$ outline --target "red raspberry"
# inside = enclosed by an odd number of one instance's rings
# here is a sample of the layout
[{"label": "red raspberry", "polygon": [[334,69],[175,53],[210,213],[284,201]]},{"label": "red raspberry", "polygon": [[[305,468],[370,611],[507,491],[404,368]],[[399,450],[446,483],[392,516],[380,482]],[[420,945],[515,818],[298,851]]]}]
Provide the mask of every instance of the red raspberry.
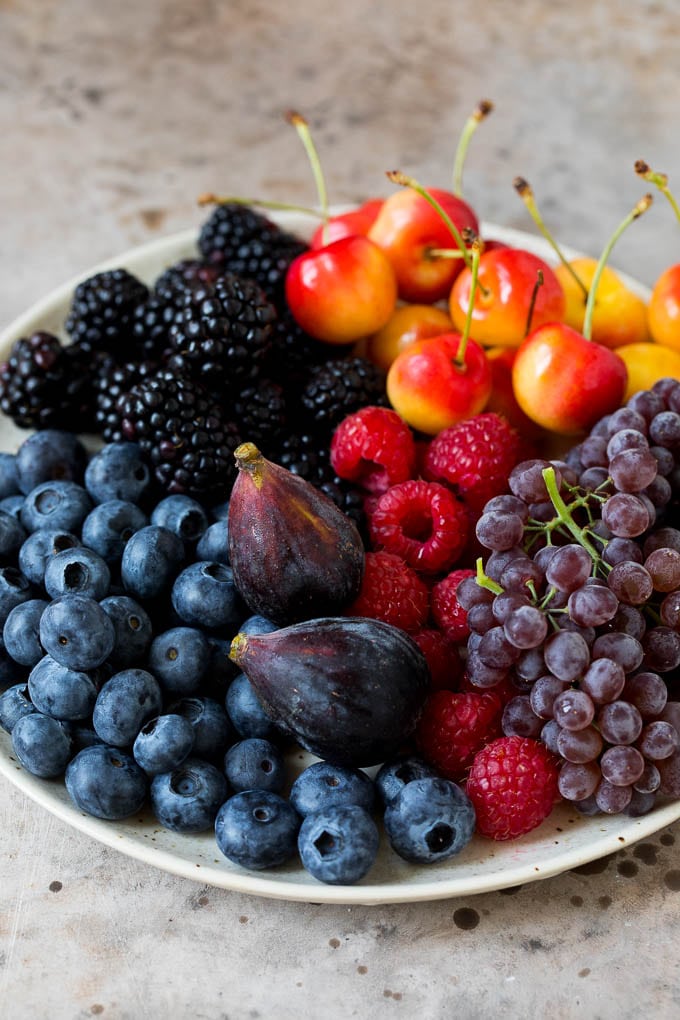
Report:
[{"label": "red raspberry", "polygon": [[507,491],[509,473],[518,461],[524,458],[524,445],[519,433],[500,415],[490,412],[475,416],[440,432],[431,442],[425,459],[424,474],[427,479],[442,482],[452,487],[469,506],[479,512],[487,501],[493,497]]},{"label": "red raspberry", "polygon": [[526,737],[512,736],[494,740],[476,754],[469,774],[466,789],[476,811],[478,832],[495,840],[506,840],[516,838],[538,827],[549,815],[558,796],[558,761],[541,741]]},{"label": "red raspberry", "polygon": [[414,641],[418,644],[426,659],[430,672],[430,690],[446,689],[450,691],[457,689],[463,673],[463,662],[458,647],[445,636],[440,630],[432,629],[423,629],[412,634]]},{"label": "red raspberry", "polygon": [[366,552],[364,576],[358,597],[347,610],[347,615],[368,617],[381,620],[409,632],[414,632],[423,628],[429,616],[429,593],[425,584],[412,569],[398,556],[384,552]]},{"label": "red raspberry", "polygon": [[502,733],[501,727],[502,703],[494,692],[463,693],[440,690],[431,694],[425,705],[416,730],[417,743],[423,757],[444,777],[456,781],[462,779],[478,752]]},{"label": "red raspberry", "polygon": [[463,578],[475,576],[475,572],[471,569],[459,569],[453,571],[433,586],[431,596],[432,617],[437,626],[451,641],[458,642],[466,641],[470,632],[467,623],[467,612],[459,603],[456,594],[457,587]]},{"label": "red raspberry", "polygon": [[446,486],[421,480],[409,480],[391,487],[381,495],[369,518],[369,534],[374,547],[399,555],[414,569],[435,573],[449,571],[465,549],[469,533],[469,522],[466,508]]},{"label": "red raspberry", "polygon": [[412,478],[415,467],[415,445],[413,435],[409,427],[393,409],[374,406],[367,406],[345,418],[336,429],[331,442],[330,457],[333,469],[340,478],[354,482],[373,493],[383,493],[391,486]]}]

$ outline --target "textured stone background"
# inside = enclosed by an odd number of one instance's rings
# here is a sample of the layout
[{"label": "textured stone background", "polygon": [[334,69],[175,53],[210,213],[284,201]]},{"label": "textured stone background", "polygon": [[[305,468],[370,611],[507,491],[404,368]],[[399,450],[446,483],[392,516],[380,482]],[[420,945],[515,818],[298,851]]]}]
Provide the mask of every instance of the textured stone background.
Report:
[{"label": "textured stone background", "polygon": [[[670,3],[501,2],[348,0],[334,5],[307,0],[149,0],[145,3],[75,0],[0,0],[0,322],[5,323],[53,286],[131,245],[202,221],[194,198],[207,189],[311,203],[315,195],[303,151],[281,112],[297,106],[312,122],[334,202],[390,192],[383,171],[398,167],[430,183],[447,186],[460,125],[481,97],[494,99],[497,110],[473,142],[465,182],[468,196],[483,217],[508,225],[533,228],[510,183],[519,172],[531,181],[546,217],[561,240],[595,253],[645,188],[631,170],[636,157],[668,171],[680,194],[678,103],[677,5]],[[514,891],[422,905],[350,908],[273,903],[185,882],[112,852],[54,820],[2,780],[0,791],[0,1009],[6,1017],[121,1018],[368,1017],[486,1018],[492,1015],[610,1018],[679,1016],[678,955],[680,860],[677,826],[594,866]],[[662,267],[680,257],[680,230],[662,197],[620,242],[613,262],[650,285]]]}]

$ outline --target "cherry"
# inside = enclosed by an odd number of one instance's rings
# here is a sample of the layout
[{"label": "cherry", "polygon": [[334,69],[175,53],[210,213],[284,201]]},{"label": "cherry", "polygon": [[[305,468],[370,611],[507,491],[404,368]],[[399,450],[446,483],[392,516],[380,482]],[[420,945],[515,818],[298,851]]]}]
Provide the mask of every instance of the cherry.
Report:
[{"label": "cherry", "polygon": [[453,327],[449,316],[444,310],[435,306],[415,304],[399,306],[384,327],[366,340],[363,355],[386,372],[398,355],[416,341],[451,331]]},{"label": "cherry", "polygon": [[376,218],[383,204],[383,199],[370,199],[357,208],[330,217],[326,224],[321,224],[315,231],[310,241],[310,247],[315,249],[348,236],[357,235],[366,235]]}]

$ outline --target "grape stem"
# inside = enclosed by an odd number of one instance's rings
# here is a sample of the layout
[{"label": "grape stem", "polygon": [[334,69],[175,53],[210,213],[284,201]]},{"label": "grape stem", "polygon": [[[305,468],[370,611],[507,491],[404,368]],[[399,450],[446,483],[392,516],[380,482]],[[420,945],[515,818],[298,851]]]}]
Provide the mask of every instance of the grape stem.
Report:
[{"label": "grape stem", "polygon": [[559,492],[556,479],[555,469],[551,466],[544,469],[542,473],[548,494],[557,515],[559,522],[563,524],[577,541],[589,554],[597,566],[601,563],[601,557],[586,535],[584,530],[577,525],[569,508],[562,498]]},{"label": "grape stem", "polygon": [[483,560],[480,556],[476,561],[476,583],[481,587],[492,592],[493,594],[498,595],[503,593],[503,588],[497,583],[492,580],[485,572],[483,568]]}]

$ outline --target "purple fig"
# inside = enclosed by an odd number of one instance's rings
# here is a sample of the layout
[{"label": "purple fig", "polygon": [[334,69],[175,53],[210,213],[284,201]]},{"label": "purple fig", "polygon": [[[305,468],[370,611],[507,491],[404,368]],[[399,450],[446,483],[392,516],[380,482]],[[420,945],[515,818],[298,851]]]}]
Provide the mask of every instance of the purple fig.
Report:
[{"label": "purple fig", "polygon": [[262,635],[239,634],[232,640],[230,656],[247,675],[267,714],[309,751],[336,764],[358,767],[378,764],[398,752],[414,730],[429,687],[429,669],[421,650],[404,631],[384,622],[361,617],[338,617],[309,620]]},{"label": "purple fig", "polygon": [[228,522],[230,562],[237,588],[252,611],[282,626],[321,616],[341,613],[358,594],[364,570],[364,547],[356,526],[328,497],[302,478],[267,460],[252,443],[244,443],[235,450],[235,457],[239,471],[231,493]]}]

